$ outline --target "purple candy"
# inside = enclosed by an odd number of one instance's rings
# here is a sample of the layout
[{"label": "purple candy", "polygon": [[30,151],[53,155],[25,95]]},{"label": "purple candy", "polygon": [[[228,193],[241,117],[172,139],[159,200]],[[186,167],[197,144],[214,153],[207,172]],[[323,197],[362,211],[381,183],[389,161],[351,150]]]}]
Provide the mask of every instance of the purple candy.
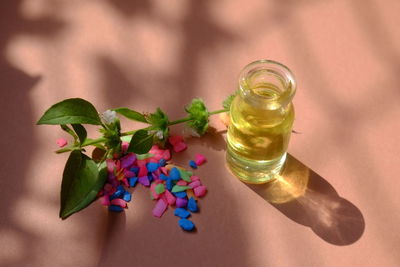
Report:
[{"label": "purple candy", "polygon": [[185,208],[187,206],[188,200],[185,198],[177,198],[176,201],[176,206],[179,208]]},{"label": "purple candy", "polygon": [[136,159],[136,155],[134,153],[130,153],[125,156],[121,158],[121,168],[127,168],[133,164],[134,163]]},{"label": "purple candy", "polygon": [[150,186],[150,182],[147,176],[142,176],[144,177],[139,177],[138,180],[138,182],[147,187]]}]

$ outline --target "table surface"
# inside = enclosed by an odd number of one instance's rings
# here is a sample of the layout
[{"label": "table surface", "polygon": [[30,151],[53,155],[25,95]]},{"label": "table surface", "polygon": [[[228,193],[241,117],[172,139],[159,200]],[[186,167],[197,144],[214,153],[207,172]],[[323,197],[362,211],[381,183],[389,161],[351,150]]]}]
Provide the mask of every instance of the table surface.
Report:
[{"label": "table surface", "polygon": [[[400,198],[399,189],[400,107],[400,0],[354,0],[278,0],[198,1],[48,0],[26,1],[14,0],[1,3],[0,15],[1,128],[1,167],[0,266],[308,266],[400,266]],[[200,202],[201,212],[192,216],[198,230],[194,233],[181,232],[171,208],[160,220],[151,215],[153,204],[144,188],[136,188],[128,210],[121,214],[109,214],[98,202],[62,222],[58,217],[61,177],[67,154],[55,155],[56,139],[65,135],[58,127],[34,125],[49,106],[65,98],[80,97],[91,101],[99,111],[121,106],[149,112],[160,106],[173,120],[184,116],[183,105],[195,97],[203,98],[210,110],[218,109],[222,100],[236,88],[238,73],[248,63],[261,58],[273,59],[290,67],[297,78],[298,90],[294,100],[296,112],[295,131],[290,142],[288,166],[281,180],[265,186],[247,186],[233,177],[225,168],[225,128],[216,116],[210,122],[215,129],[201,139],[188,138],[189,149],[175,158],[176,162],[184,163],[199,151],[210,160],[196,172],[210,190]],[[123,119],[123,128],[130,131],[135,125]],[[89,137],[98,136],[96,128],[90,126]],[[179,134],[183,128],[175,127],[172,131]]]}]

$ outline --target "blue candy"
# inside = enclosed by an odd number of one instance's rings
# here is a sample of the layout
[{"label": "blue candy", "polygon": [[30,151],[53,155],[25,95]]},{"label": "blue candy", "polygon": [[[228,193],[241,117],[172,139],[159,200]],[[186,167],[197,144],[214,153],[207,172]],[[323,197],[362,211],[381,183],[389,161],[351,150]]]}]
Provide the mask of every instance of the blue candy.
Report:
[{"label": "blue candy", "polygon": [[159,162],[159,166],[162,167],[166,166],[167,161],[164,159],[160,159]]},{"label": "blue candy", "polygon": [[132,178],[129,178],[128,180],[130,188],[131,187],[135,187],[138,180],[138,178],[136,177]]},{"label": "blue candy", "polygon": [[185,219],[189,217],[190,216],[190,212],[189,212],[186,210],[182,208],[176,208],[174,214],[174,215],[179,217],[181,218],[185,218]]},{"label": "blue candy", "polygon": [[130,170],[130,171],[136,173],[134,174],[138,175],[140,168],[138,167],[132,167]]},{"label": "blue candy", "polygon": [[110,196],[110,200],[117,198],[120,198],[123,194],[125,191],[125,190],[122,185],[120,185],[117,187],[117,191]]},{"label": "blue candy", "polygon": [[195,162],[196,161],[190,160],[189,162],[189,166],[194,169],[197,169],[198,166],[197,165]]},{"label": "blue candy", "polygon": [[166,184],[167,189],[170,191],[172,190],[173,184],[171,179],[167,179]]},{"label": "blue candy", "polygon": [[157,170],[159,166],[158,163],[156,163],[150,162],[146,164],[147,169],[149,172],[153,172]]},{"label": "blue candy", "polygon": [[153,180],[153,176],[150,172],[150,174],[148,174],[148,179],[150,182],[150,184]]},{"label": "blue candy", "polygon": [[195,225],[190,220],[186,219],[180,219],[179,221],[179,225],[183,230],[188,231],[192,231],[194,229]]},{"label": "blue candy", "polygon": [[124,209],[121,207],[116,205],[112,205],[108,207],[109,211],[118,212],[122,212]]},{"label": "blue candy", "polygon": [[131,201],[131,193],[130,193],[127,191],[125,191],[122,198],[124,201],[129,202]]},{"label": "blue candy", "polygon": [[159,178],[162,180],[167,181],[168,179],[168,177],[166,175],[162,174],[160,174]]},{"label": "blue candy", "polygon": [[176,180],[175,181],[180,179],[180,174],[179,170],[175,167],[174,167],[170,170],[169,175],[169,176],[172,180]]},{"label": "blue candy", "polygon": [[195,199],[192,197],[191,196],[188,202],[187,208],[192,212],[197,212],[199,210],[198,207],[198,206]]},{"label": "blue candy", "polygon": [[180,192],[177,192],[173,193],[176,197],[181,198],[185,198],[187,195],[188,194],[184,191]]}]

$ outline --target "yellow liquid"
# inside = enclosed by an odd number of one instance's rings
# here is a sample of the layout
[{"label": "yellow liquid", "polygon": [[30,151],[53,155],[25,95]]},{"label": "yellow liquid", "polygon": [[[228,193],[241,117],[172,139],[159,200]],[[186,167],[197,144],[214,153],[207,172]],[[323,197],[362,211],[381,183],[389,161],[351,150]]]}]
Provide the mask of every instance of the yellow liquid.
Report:
[{"label": "yellow liquid", "polygon": [[238,95],[232,103],[230,112],[231,122],[228,132],[228,164],[233,172],[241,179],[250,183],[260,183],[265,182],[271,179],[273,174],[280,171],[281,166],[285,159],[287,149],[294,119],[294,110],[291,103],[283,107],[279,102],[280,90],[271,84],[264,83],[250,89],[257,98],[257,105]]}]

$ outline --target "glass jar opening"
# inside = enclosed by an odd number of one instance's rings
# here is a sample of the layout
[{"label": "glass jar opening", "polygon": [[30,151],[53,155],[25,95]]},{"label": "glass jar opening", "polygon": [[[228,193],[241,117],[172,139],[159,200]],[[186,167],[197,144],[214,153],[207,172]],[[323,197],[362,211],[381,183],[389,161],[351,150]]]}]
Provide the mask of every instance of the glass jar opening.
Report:
[{"label": "glass jar opening", "polygon": [[269,102],[275,102],[275,107],[277,101],[281,105],[285,105],[291,102],[292,99],[296,90],[296,84],[294,76],[290,70],[284,65],[275,61],[269,60],[258,60],[247,65],[240,74],[239,85],[241,94],[250,101],[253,102],[261,101],[264,105]]}]

